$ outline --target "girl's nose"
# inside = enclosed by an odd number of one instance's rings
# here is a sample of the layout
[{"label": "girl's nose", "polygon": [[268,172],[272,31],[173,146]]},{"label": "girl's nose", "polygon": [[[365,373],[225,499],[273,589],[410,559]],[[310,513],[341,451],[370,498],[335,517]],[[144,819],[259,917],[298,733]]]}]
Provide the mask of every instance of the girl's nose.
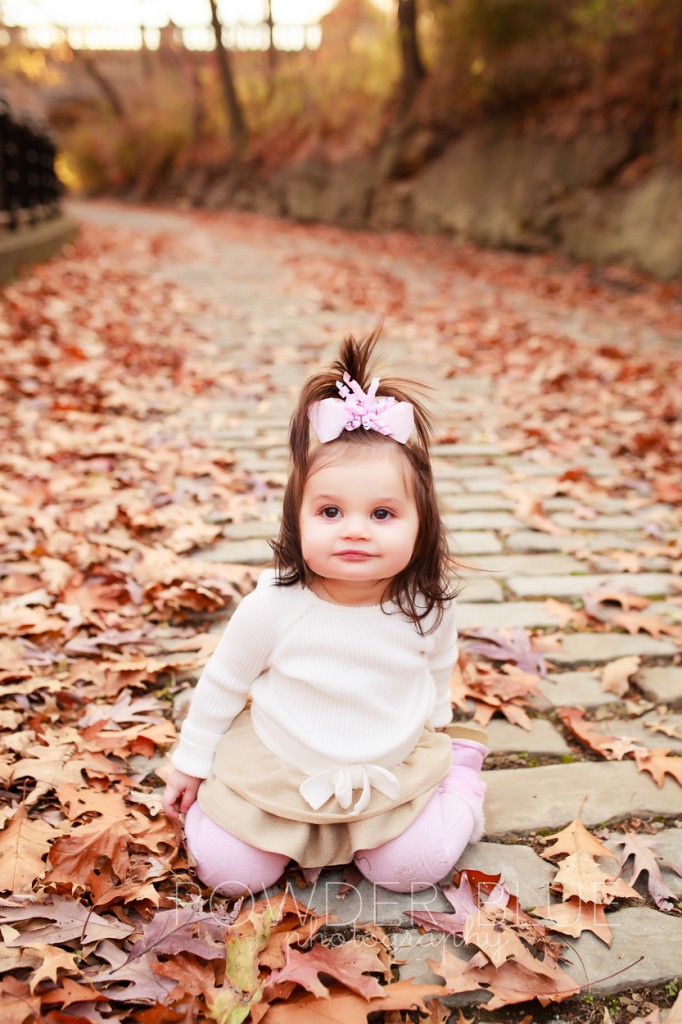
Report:
[{"label": "girl's nose", "polygon": [[368,524],[366,516],[359,516],[347,515],[343,521],[343,535],[349,537],[364,537],[368,535]]}]

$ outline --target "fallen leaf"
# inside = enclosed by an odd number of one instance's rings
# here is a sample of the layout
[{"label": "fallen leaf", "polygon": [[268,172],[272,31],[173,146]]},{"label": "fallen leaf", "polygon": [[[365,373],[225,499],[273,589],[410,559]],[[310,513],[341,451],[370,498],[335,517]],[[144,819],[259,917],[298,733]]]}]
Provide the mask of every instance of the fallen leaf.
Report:
[{"label": "fallen leaf", "polygon": [[575,896],[560,903],[550,903],[530,909],[530,913],[534,916],[550,922],[552,930],[577,938],[585,931],[591,931],[610,948],[612,941],[612,933],[606,918],[605,905],[585,902]]},{"label": "fallen leaf", "polygon": [[666,912],[671,910],[678,899],[678,895],[668,887],[661,874],[661,867],[667,867],[682,877],[682,869],[658,857],[653,851],[661,844],[654,839],[644,834],[627,832],[623,834],[611,833],[611,839],[614,844],[623,847],[619,859],[620,869],[624,869],[630,857],[633,857],[632,872],[628,884],[633,885],[642,874],[647,874],[647,889],[659,909]]},{"label": "fallen leaf", "polygon": [[26,804],[22,802],[0,834],[0,889],[16,894],[30,892],[33,882],[44,875],[46,868],[44,859],[49,850],[49,840],[55,837],[55,829],[44,821],[29,819]]},{"label": "fallen leaf", "polygon": [[611,692],[622,698],[629,688],[629,680],[638,671],[641,661],[640,656],[627,656],[615,660],[607,664],[602,671],[601,680],[602,689],[606,692]]},{"label": "fallen leaf", "polygon": [[359,937],[333,947],[328,947],[317,943],[306,953],[290,948],[287,963],[283,968],[272,972],[266,983],[264,995],[267,999],[270,991],[281,982],[294,981],[310,992],[325,999],[329,992],[318,976],[323,973],[333,978],[355,993],[369,999],[382,994],[382,987],[376,978],[370,976],[369,972],[382,972],[382,965],[377,959],[377,953]]},{"label": "fallen leaf", "polygon": [[309,994],[290,1000],[285,1004],[272,1004],[261,1019],[264,1024],[331,1024],[367,1024],[368,1015],[379,1011],[400,1010],[413,1010],[427,1015],[428,1009],[424,999],[447,994],[441,985],[419,985],[410,980],[391,983],[382,988],[382,995],[367,999],[337,987],[330,988],[328,998],[318,999]]},{"label": "fallen leaf", "polygon": [[[528,674],[542,677],[546,676],[546,666],[542,655],[532,650],[528,633],[519,627],[510,630],[497,632],[489,630],[477,629],[463,631],[462,636],[466,638],[466,649],[495,661],[515,664],[520,669]],[[468,638],[474,638],[473,644]]]},{"label": "fallen leaf", "polygon": [[682,756],[669,756],[671,748],[656,748],[652,750],[640,750],[635,753],[635,759],[639,770],[647,772],[651,774],[659,788],[663,787],[666,775],[671,775],[682,787]]}]

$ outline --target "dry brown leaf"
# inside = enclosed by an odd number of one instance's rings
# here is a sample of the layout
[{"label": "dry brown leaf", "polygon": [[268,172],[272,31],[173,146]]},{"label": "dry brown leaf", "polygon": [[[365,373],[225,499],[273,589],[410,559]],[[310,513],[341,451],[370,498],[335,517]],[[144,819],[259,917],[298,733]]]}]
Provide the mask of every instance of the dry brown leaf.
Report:
[{"label": "dry brown leaf", "polygon": [[127,821],[101,817],[82,825],[75,825],[69,833],[56,839],[49,852],[48,867],[44,881],[47,887],[58,886],[60,891],[69,890],[73,893],[92,891],[99,896],[98,876],[103,872],[103,861],[109,865],[114,878],[119,881],[125,880],[130,866],[130,860],[128,852],[129,826]]},{"label": "dry brown leaf", "polygon": [[682,636],[682,629],[667,622],[661,618],[653,615],[644,615],[637,612],[622,612],[612,616],[611,621],[631,634],[636,634],[640,632],[646,632],[658,639],[662,635],[667,635],[676,638]]},{"label": "dry brown leaf", "polygon": [[584,594],[584,603],[586,608],[609,603],[617,603],[626,611],[637,609],[644,609],[650,604],[650,600],[645,596],[606,587],[602,587]]},{"label": "dry brown leaf", "polygon": [[554,859],[562,855],[569,855],[582,852],[592,857],[614,859],[614,855],[607,846],[591,834],[585,827],[580,818],[576,818],[568,825],[555,834],[548,836],[543,840],[545,844],[553,840],[552,846],[542,851],[541,856],[546,859]]},{"label": "dry brown leaf", "polygon": [[[565,857],[559,866],[557,873],[551,883],[551,888],[561,892],[564,900],[576,898],[582,903],[609,904],[616,898],[629,898],[642,899],[639,893],[617,876],[619,867],[613,865],[609,868],[605,868],[598,864],[593,854],[584,850],[580,850]],[[609,853],[609,857],[613,860],[613,855]]]},{"label": "dry brown leaf", "polygon": [[628,691],[630,678],[638,671],[641,661],[640,656],[626,656],[609,663],[602,669],[601,681],[602,689],[606,692],[610,692],[622,697]]},{"label": "dry brown leaf", "polygon": [[656,748],[652,750],[640,750],[635,753],[635,759],[639,770],[647,772],[651,774],[659,788],[663,787],[666,775],[671,775],[682,787],[682,756],[668,756],[671,752],[670,748]]},{"label": "dry brown leaf", "polygon": [[588,623],[588,617],[585,612],[565,602],[560,601],[554,598],[548,598],[542,605],[548,613],[559,620],[559,625],[563,628],[570,625],[577,629],[585,629]]},{"label": "dry brown leaf", "polygon": [[562,934],[577,938],[585,931],[591,931],[610,948],[612,941],[612,933],[605,914],[605,905],[584,902],[576,897],[571,897],[562,903],[548,904],[533,908],[530,912],[535,916],[544,920],[552,922],[551,927],[553,931],[557,931]]},{"label": "dry brown leaf", "polygon": [[22,802],[0,835],[0,889],[16,894],[29,892],[35,880],[42,877],[46,870],[44,858],[49,849],[49,841],[57,834],[54,828],[41,819],[29,820],[26,804]]},{"label": "dry brown leaf", "polygon": [[271,1005],[265,1015],[261,1018],[262,1024],[325,1024],[367,1024],[367,1016],[371,1013],[396,1009],[417,1010],[426,1015],[428,1011],[425,999],[445,994],[443,987],[438,985],[420,985],[410,981],[398,981],[382,987],[382,995],[368,1000],[338,987],[330,987],[328,999],[317,999],[311,995],[290,999],[286,1003]]}]

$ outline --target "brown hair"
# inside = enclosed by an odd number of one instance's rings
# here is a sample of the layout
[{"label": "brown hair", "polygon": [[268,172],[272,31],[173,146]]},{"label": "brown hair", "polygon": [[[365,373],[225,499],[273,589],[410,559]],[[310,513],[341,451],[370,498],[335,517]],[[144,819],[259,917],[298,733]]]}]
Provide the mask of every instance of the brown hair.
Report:
[{"label": "brown hair", "polygon": [[432,432],[431,420],[417,394],[429,390],[426,386],[403,378],[381,377],[381,395],[389,395],[413,405],[415,425],[414,437],[404,444],[372,430],[360,429],[342,432],[339,438],[311,451],[308,412],[313,402],[338,395],[336,381],[341,380],[345,371],[366,392],[376,371],[372,358],[380,334],[376,331],[360,341],[349,335],[344,341],[337,359],[326,369],[311,376],[304,384],[290,422],[289,439],[292,467],[285,491],[281,525],[278,540],[272,542],[277,585],[289,586],[299,582],[309,586],[314,576],[302,558],[299,520],[305,484],[310,471],[321,452],[332,453],[335,446],[352,447],[389,444],[404,454],[411,468],[412,481],[418,516],[418,530],[413,553],[409,563],[389,584],[384,599],[394,601],[403,613],[423,632],[423,622],[435,608],[437,612],[432,630],[440,623],[444,605],[456,595],[457,587],[452,586],[450,577],[455,564],[449,553],[444,525],[439,512],[429,452],[429,442]]}]

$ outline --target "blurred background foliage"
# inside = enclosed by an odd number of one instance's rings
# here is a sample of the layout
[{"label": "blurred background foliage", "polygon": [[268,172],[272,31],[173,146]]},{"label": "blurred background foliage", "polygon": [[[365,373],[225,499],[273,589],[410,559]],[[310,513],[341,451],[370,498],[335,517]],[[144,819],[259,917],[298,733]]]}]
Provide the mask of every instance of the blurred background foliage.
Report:
[{"label": "blurred background foliage", "polygon": [[[400,122],[423,125],[446,141],[472,125],[489,118],[514,119],[521,127],[564,140],[621,125],[638,136],[641,151],[663,153],[666,160],[682,160],[682,3],[678,0],[415,0],[417,43],[426,74],[404,94],[396,11],[382,11],[367,0],[343,0],[323,19],[321,48],[296,52],[230,52],[229,57],[248,132],[247,158],[251,165],[271,171],[305,158],[335,160],[373,151]],[[2,88],[43,106],[40,112],[56,127],[61,144],[60,173],[69,186],[92,193],[133,192],[142,198],[156,194],[161,184],[198,166],[223,167],[236,156],[214,54],[175,48],[164,51],[77,53],[65,43],[44,52],[8,45],[0,57]]]}]

